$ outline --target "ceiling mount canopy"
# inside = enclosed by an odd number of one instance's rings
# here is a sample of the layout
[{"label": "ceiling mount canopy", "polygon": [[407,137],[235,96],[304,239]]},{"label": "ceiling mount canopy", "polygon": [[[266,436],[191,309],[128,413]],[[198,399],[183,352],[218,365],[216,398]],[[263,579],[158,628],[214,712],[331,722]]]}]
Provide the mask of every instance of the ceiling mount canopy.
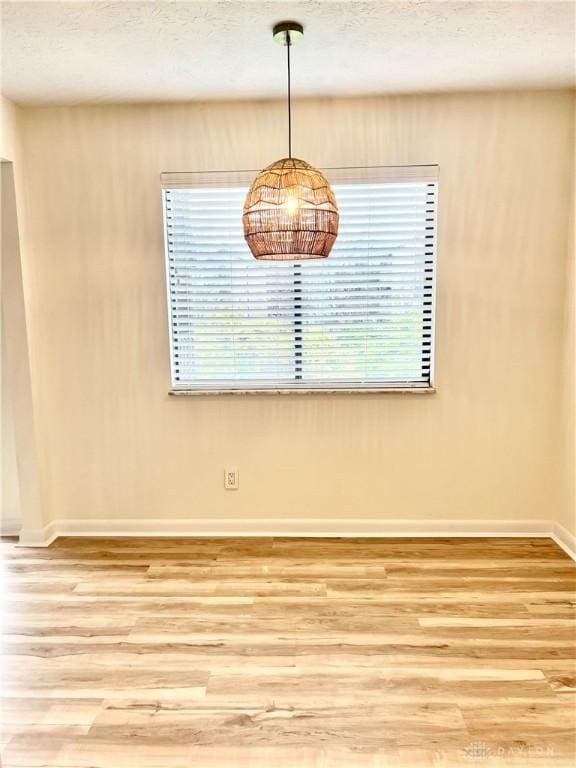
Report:
[{"label": "ceiling mount canopy", "polygon": [[288,83],[287,92],[288,114],[288,156],[269,165],[257,175],[248,192],[243,209],[244,236],[254,257],[263,260],[301,260],[327,257],[337,237],[339,216],[336,200],[330,185],[321,172],[305,162],[292,156],[290,52],[291,46],[303,38],[303,26],[297,22],[287,21],[275,25],[273,29],[273,40],[287,48],[287,65]]},{"label": "ceiling mount canopy", "polygon": [[283,46],[298,44],[303,38],[304,28],[300,23],[292,21],[286,21],[276,24],[273,28],[273,38],[276,43]]}]

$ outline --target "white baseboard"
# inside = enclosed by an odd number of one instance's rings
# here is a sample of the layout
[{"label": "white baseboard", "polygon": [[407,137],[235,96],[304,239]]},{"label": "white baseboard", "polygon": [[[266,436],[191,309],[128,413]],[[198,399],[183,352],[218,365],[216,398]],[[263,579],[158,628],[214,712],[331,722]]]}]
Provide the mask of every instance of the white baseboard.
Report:
[{"label": "white baseboard", "polygon": [[140,519],[80,520],[56,520],[41,530],[22,530],[19,543],[23,546],[40,547],[47,546],[59,536],[82,537],[244,537],[248,536],[259,537],[405,537],[551,537],[570,555],[574,558],[574,537],[564,528],[548,520],[401,520],[324,518],[292,519],[265,519],[261,518],[235,519],[200,518],[196,519],[144,520]]},{"label": "white baseboard", "polygon": [[23,527],[20,532],[18,545],[28,547],[47,547],[60,535],[59,530],[58,523],[63,521],[53,521],[41,529],[28,529]]},{"label": "white baseboard", "polygon": [[558,523],[553,524],[552,536],[553,540],[574,560],[576,561],[576,536],[568,531],[565,527]]},{"label": "white baseboard", "polygon": [[20,532],[21,528],[21,520],[16,517],[7,517],[9,518],[0,519],[0,536],[11,537],[18,536]]},{"label": "white baseboard", "polygon": [[260,518],[237,519],[200,518],[196,519],[146,520],[129,519],[119,520],[55,520],[58,536],[149,536],[162,537],[231,536],[235,537],[252,536],[282,536],[343,537],[366,536],[370,537],[389,536],[459,536],[482,535],[500,536],[551,535],[551,523],[547,521],[490,521],[434,520],[402,520],[323,518],[264,519]]}]

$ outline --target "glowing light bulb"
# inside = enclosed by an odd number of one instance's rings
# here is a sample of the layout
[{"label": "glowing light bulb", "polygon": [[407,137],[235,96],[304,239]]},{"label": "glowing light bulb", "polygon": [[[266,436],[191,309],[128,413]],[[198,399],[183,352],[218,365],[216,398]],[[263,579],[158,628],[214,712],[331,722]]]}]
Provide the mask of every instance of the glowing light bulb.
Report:
[{"label": "glowing light bulb", "polygon": [[290,215],[296,214],[299,208],[299,201],[297,197],[289,197],[284,205],[286,212]]}]

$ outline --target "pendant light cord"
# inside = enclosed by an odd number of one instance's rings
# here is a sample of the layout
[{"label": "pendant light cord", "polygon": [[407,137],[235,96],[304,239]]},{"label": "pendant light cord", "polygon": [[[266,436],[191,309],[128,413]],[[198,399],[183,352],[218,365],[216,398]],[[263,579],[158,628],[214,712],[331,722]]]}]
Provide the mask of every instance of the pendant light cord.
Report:
[{"label": "pendant light cord", "polygon": [[290,33],[288,30],[286,33],[287,61],[287,75],[288,79],[287,88],[288,112],[288,136],[289,158],[292,158],[292,141],[291,118],[291,83],[290,60],[290,54],[291,42]]}]

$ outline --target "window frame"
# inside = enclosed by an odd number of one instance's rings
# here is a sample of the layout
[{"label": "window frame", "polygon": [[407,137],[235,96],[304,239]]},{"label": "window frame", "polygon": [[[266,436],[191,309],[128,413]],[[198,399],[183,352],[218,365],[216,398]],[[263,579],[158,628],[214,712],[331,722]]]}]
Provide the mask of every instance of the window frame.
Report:
[{"label": "window frame", "polygon": [[[174,332],[171,307],[170,262],[165,191],[169,189],[199,187],[212,184],[225,185],[228,178],[230,186],[248,186],[259,171],[162,172],[160,176],[161,180],[163,236],[164,245],[171,384],[168,394],[172,396],[235,395],[354,394],[432,394],[436,392],[436,368],[435,361],[437,290],[438,232],[439,167],[435,164],[420,165],[380,166],[362,166],[327,168],[321,169],[332,184],[362,182],[398,182],[407,181],[436,183],[433,225],[434,233],[432,268],[432,282],[430,324],[430,359],[429,380],[428,384],[370,384],[345,382],[341,383],[307,382],[305,386],[289,386],[263,383],[252,386],[203,386],[178,385],[175,380],[174,351]],[[300,262],[294,261],[294,268],[301,266]],[[297,306],[295,297],[295,319]]]}]

